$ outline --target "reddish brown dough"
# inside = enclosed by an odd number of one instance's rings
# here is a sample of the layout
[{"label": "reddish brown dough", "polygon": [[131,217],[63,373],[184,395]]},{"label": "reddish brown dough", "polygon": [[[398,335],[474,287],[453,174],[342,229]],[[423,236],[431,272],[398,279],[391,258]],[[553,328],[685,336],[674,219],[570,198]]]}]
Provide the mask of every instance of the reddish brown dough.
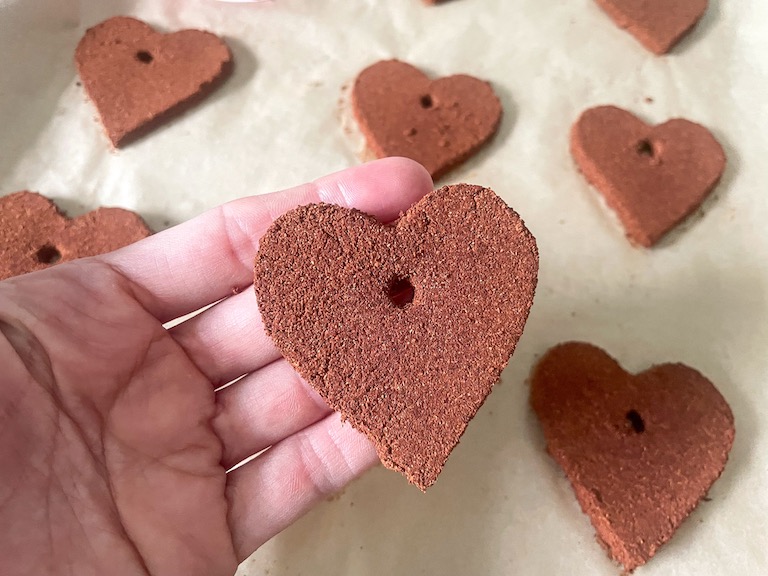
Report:
[{"label": "reddish brown dough", "polygon": [[614,21],[619,27],[628,30],[645,48],[658,55],[665,54],[698,23],[708,7],[708,0],[596,0],[598,4]]},{"label": "reddish brown dough", "polygon": [[53,264],[109,252],[149,236],[152,232],[138,215],[130,211],[118,208],[100,208],[71,220],[60,212],[52,201],[37,193],[22,191],[0,198],[0,280],[46,268]]},{"label": "reddish brown dough", "polygon": [[223,40],[208,32],[197,30],[184,30],[170,34],[159,34],[143,22],[129,17],[119,16],[107,20],[87,30],[76,49],[75,61],[86,92],[95,105],[106,132],[113,145],[118,147],[144,134],[172,116],[178,114],[204,97],[220,84],[231,73],[232,61],[229,49]]},{"label": "reddish brown dough", "polygon": [[635,376],[625,372],[618,363],[601,349],[586,343],[571,342],[554,347],[539,361],[531,376],[531,404],[541,423],[549,452],[566,473],[582,509],[590,518],[599,539],[612,557],[630,571],[648,561],[672,535],[705,495],[724,468],[734,439],[734,420],[730,408],[713,384],[697,371],[680,363],[657,365]]},{"label": "reddish brown dough", "polygon": [[418,202],[393,225],[384,225],[362,212],[325,204],[307,205],[279,217],[262,238],[255,264],[255,289],[265,328],[285,357],[331,406],[372,440],[384,465],[402,473],[423,491],[433,484],[467,425],[487,397],[514,350],[532,305],[538,271],[538,255],[535,241],[518,215],[488,188],[463,184],[437,189]]},{"label": "reddish brown dough", "polygon": [[571,129],[571,153],[584,176],[605,198],[609,206],[616,212],[632,242],[645,247],[651,247],[676,225],[697,209],[719,181],[725,168],[726,160],[723,148],[706,128],[684,119],[673,119],[657,126],[649,126],[630,113],[614,106],[601,106],[585,111]]},{"label": "reddish brown dough", "polygon": [[467,75],[454,75],[432,81],[418,69],[402,61],[390,60],[376,63],[362,71],[355,81],[352,92],[352,104],[355,117],[370,149],[377,157],[402,156],[416,160],[427,168],[433,178],[437,178],[469,157],[495,134],[501,122],[502,107],[490,84]]}]

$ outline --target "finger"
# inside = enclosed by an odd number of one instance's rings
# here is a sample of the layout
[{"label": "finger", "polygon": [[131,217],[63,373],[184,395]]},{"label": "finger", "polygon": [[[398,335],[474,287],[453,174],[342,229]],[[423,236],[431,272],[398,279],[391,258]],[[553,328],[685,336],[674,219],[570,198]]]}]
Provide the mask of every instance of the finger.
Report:
[{"label": "finger", "polygon": [[272,362],[281,356],[270,337],[266,334],[256,300],[255,291],[249,286],[242,292],[224,300],[205,312],[171,329],[170,333],[216,388],[246,373],[252,372]]},{"label": "finger", "polygon": [[353,429],[348,423],[342,424],[338,414],[334,413],[313,425],[275,445],[254,460],[228,474],[227,493],[229,504],[229,523],[238,557],[241,561],[270,538],[296,520],[322,499],[337,492],[352,480],[379,461],[374,448],[363,434]]},{"label": "finger", "polygon": [[313,424],[330,413],[331,409],[323,400],[295,371],[287,361],[280,359],[217,393],[216,398],[218,407],[217,414],[213,421],[213,427],[223,446],[222,465],[228,469],[250,456]]},{"label": "finger", "polygon": [[385,221],[390,221],[431,189],[431,180],[425,169],[415,162],[402,158],[389,158],[348,169],[299,187],[276,193],[236,200],[213,209],[187,222],[100,258],[130,280],[136,289],[135,296],[151,313],[164,322],[194,311],[220,299],[251,283],[253,262],[260,238],[276,217],[299,205],[320,202],[333,203],[356,208],[372,214]]}]

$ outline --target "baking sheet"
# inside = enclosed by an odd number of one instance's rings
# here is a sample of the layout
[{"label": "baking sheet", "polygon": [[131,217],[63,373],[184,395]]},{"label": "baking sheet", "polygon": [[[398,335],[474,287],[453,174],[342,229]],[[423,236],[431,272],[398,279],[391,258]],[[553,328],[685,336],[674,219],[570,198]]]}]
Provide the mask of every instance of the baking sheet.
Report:
[{"label": "baking sheet", "polygon": [[[653,57],[607,19],[591,0],[544,2],[537,0],[456,0],[430,8],[416,0],[280,0],[250,4],[171,0],[0,0],[0,194],[26,188],[53,196],[74,215],[104,203],[138,210],[157,229],[183,221],[223,201],[293,185],[357,163],[354,141],[341,129],[337,102],[343,85],[365,66],[381,58],[400,57],[434,74],[468,73],[492,81],[506,110],[502,128],[491,146],[442,180],[490,185],[521,214],[538,240],[541,254],[540,283],[530,320],[512,362],[450,459],[438,483],[424,496],[397,474],[379,467],[268,543],[241,566],[239,574],[281,576],[304,574],[438,574],[615,575],[620,572],[596,543],[563,475],[545,453],[543,438],[527,404],[526,376],[536,357],[560,340],[583,339],[604,347],[631,371],[669,360],[691,364],[714,380],[734,410],[737,438],[723,476],[680,531],[638,575],[768,574],[768,431],[764,416],[768,411],[768,203],[764,176],[768,151],[768,5],[760,0],[714,1],[697,29],[669,57]],[[568,154],[567,129],[584,108],[605,102],[622,106],[653,122],[680,115],[709,126],[727,150],[729,165],[721,185],[702,211],[654,251],[630,248],[616,223],[575,170]],[[225,36],[233,50],[237,69],[225,87],[188,114],[119,152],[112,152],[77,81],[71,55],[85,28],[118,13],[138,16],[165,30],[199,26]]]}]

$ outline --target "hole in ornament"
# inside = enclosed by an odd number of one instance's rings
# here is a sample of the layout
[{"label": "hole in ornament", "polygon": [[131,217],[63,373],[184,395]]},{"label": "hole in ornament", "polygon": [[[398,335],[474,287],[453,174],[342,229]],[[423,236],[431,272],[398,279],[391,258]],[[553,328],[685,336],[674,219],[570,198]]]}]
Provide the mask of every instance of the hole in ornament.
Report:
[{"label": "hole in ornament", "polygon": [[392,303],[398,308],[404,308],[413,301],[415,293],[415,289],[408,276],[403,277],[395,277],[390,283],[387,290],[387,294]]},{"label": "hole in ornament", "polygon": [[626,412],[626,417],[634,431],[639,434],[645,432],[645,424],[643,419],[639,413],[633,409]]},{"label": "hole in ornament", "polygon": [[655,156],[655,151],[653,145],[651,141],[647,139],[644,139],[637,143],[636,149],[637,153],[641,156],[652,158]]},{"label": "hole in ornament", "polygon": [[429,109],[433,107],[434,104],[431,95],[428,94],[426,95],[421,96],[420,101],[421,107],[425,109]]},{"label": "hole in ornament", "polygon": [[136,52],[136,59],[141,62],[147,64],[151,63],[153,61],[153,57],[150,52],[143,50]]},{"label": "hole in ornament", "polygon": [[61,254],[57,248],[51,245],[45,245],[39,249],[36,254],[36,258],[39,263],[45,264],[49,265],[54,264],[61,259]]}]

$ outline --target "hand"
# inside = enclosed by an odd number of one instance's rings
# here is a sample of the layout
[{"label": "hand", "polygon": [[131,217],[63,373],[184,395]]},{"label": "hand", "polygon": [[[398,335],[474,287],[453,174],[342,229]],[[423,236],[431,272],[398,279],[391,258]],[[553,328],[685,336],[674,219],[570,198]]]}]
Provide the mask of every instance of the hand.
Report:
[{"label": "hand", "polygon": [[[111,254],[72,262],[0,283],[0,574],[31,574],[216,576],[233,574],[239,562],[329,494],[334,493],[377,461],[373,446],[362,435],[340,421],[290,367],[264,333],[253,289],[249,289],[258,241],[275,217],[297,205],[321,201],[353,206],[389,221],[431,189],[431,181],[423,167],[405,159],[388,159],[347,170],[291,190],[233,201],[190,221]],[[162,324],[219,300],[213,307],[167,331]],[[254,460],[228,473],[227,469],[270,446]],[[221,390],[215,389],[243,374],[248,376]]]}]

